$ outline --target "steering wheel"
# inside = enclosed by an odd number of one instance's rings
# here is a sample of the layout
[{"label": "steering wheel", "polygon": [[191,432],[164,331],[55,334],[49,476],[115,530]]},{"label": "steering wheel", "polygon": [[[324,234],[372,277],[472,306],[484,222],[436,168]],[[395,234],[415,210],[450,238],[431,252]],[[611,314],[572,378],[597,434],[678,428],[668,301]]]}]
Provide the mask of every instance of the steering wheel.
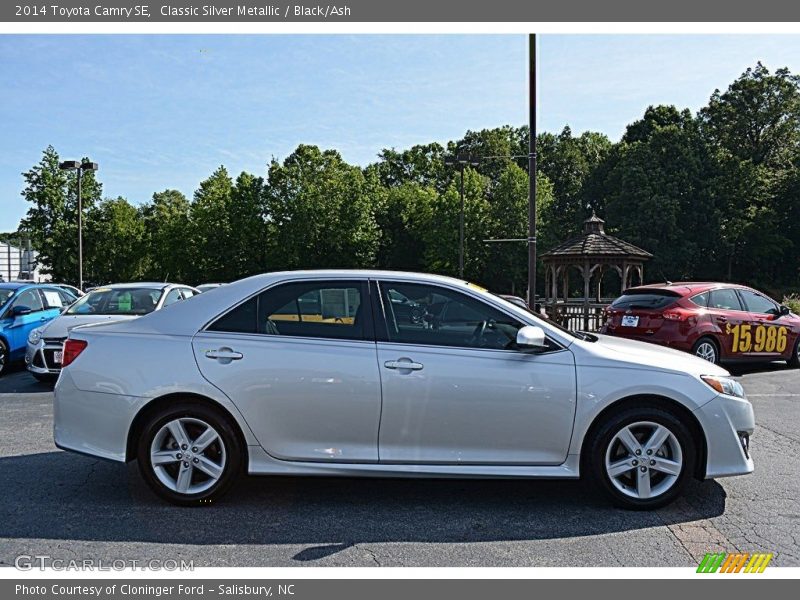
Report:
[{"label": "steering wheel", "polygon": [[494,319],[488,319],[484,320],[477,325],[470,339],[470,343],[480,347],[483,343],[483,337],[487,329],[493,329],[496,323]]}]

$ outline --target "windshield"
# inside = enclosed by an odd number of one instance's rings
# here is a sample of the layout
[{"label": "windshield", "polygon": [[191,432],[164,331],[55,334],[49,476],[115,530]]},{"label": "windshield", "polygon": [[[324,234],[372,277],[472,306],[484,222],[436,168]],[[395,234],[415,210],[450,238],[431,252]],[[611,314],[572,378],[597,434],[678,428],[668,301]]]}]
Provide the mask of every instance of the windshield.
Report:
[{"label": "windshield", "polygon": [[8,289],[0,288],[0,308],[4,306],[9,299],[13,296],[16,290],[14,289]]},{"label": "windshield", "polygon": [[152,312],[155,308],[162,294],[162,289],[144,288],[125,288],[119,289],[99,288],[92,291],[82,297],[68,308],[65,314],[78,315],[142,315]]},{"label": "windshield", "polygon": [[614,309],[637,309],[660,310],[674,303],[680,296],[671,292],[656,290],[638,292],[632,291],[627,292],[615,300],[610,307]]}]

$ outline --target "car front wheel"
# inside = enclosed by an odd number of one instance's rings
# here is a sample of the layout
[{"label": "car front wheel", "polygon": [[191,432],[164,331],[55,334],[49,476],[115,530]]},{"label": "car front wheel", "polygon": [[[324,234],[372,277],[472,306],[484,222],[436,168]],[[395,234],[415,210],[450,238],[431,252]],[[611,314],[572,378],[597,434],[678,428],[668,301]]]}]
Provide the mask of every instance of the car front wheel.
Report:
[{"label": "car front wheel", "polygon": [[139,438],[137,453],[139,469],[146,482],[157,495],[172,503],[184,506],[207,504],[214,502],[226,492],[240,473],[242,464],[242,446],[230,420],[219,411],[204,405],[182,403],[157,412],[148,419]]},{"label": "car front wheel", "polygon": [[624,508],[640,510],[659,508],[673,501],[680,493],[694,467],[696,454],[692,437],[686,426],[672,412],[656,407],[629,409],[612,416],[599,428],[590,443],[587,463],[592,476],[615,504]]}]

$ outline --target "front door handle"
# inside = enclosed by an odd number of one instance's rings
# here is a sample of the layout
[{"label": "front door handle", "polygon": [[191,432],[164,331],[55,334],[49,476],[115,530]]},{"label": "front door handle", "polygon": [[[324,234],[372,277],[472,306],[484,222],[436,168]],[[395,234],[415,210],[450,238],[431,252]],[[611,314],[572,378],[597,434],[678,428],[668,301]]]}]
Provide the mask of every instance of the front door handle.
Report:
[{"label": "front door handle", "polygon": [[234,360],[239,360],[243,358],[243,354],[235,351],[230,348],[224,347],[217,350],[208,350],[205,352],[205,356],[210,359],[218,360],[220,363],[225,364],[229,363]]},{"label": "front door handle", "polygon": [[413,371],[418,370],[422,370],[424,366],[423,364],[411,361],[410,359],[404,358],[399,360],[387,361],[384,364],[385,368],[389,369],[406,370]]}]

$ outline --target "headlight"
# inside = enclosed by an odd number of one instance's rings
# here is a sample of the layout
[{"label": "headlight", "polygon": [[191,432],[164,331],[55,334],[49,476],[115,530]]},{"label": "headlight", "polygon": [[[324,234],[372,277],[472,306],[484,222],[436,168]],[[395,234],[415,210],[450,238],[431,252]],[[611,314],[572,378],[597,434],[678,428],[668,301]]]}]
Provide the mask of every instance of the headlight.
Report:
[{"label": "headlight", "polygon": [[40,328],[34,328],[29,334],[28,339],[28,343],[34,345],[38,343],[42,337],[42,333]]},{"label": "headlight", "polygon": [[737,381],[728,377],[710,376],[704,375],[700,377],[704,382],[719,393],[744,399],[746,396],[742,385]]}]

